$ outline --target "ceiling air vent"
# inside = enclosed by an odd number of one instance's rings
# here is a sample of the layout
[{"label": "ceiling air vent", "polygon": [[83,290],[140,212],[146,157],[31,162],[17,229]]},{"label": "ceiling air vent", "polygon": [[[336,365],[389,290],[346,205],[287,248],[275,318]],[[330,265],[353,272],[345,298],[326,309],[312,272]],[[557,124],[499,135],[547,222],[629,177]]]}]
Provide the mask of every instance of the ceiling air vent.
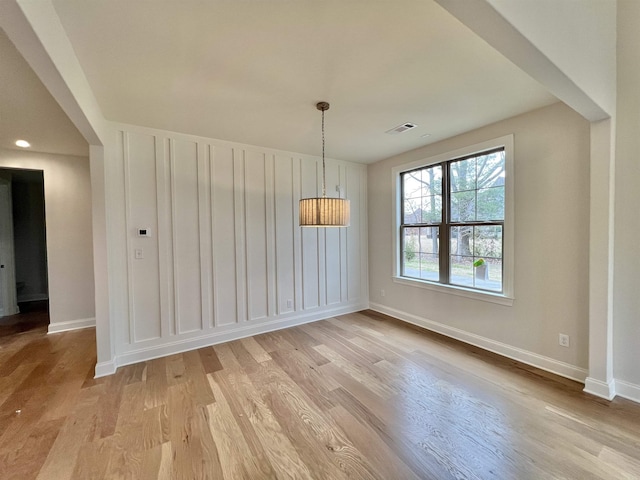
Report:
[{"label": "ceiling air vent", "polygon": [[394,135],[405,132],[412,129],[416,127],[418,125],[408,122],[399,125],[385,132],[385,133],[389,134]]}]

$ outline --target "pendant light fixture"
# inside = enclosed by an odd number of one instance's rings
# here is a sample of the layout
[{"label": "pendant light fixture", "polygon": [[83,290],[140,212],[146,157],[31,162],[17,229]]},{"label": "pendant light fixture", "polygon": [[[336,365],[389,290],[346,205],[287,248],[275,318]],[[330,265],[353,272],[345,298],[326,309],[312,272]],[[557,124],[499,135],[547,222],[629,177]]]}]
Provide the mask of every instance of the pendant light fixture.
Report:
[{"label": "pendant light fixture", "polygon": [[329,109],[329,103],[325,102],[319,102],[316,106],[322,113],[322,197],[310,198],[301,199],[299,203],[299,225],[305,227],[345,227],[349,226],[350,220],[350,200],[339,198],[328,198],[326,195],[325,150],[325,136],[324,121],[325,111]]}]

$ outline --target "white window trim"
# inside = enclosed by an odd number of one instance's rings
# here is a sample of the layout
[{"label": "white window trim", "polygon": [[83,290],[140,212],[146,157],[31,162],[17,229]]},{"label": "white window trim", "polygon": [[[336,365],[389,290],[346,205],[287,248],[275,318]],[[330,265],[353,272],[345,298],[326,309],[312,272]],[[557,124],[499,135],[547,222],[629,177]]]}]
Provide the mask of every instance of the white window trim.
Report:
[{"label": "white window trim", "polygon": [[[393,266],[392,277],[394,282],[401,284],[469,298],[509,306],[513,305],[514,295],[514,266],[515,256],[514,247],[515,217],[514,178],[514,136],[511,134],[413,162],[397,166],[392,169],[392,191],[393,199],[392,230]],[[504,147],[505,155],[505,205],[503,259],[503,293],[496,293],[416,279],[401,276],[401,263],[399,245],[400,227],[402,203],[401,198],[400,174],[407,171],[478,153],[500,147]]]}]

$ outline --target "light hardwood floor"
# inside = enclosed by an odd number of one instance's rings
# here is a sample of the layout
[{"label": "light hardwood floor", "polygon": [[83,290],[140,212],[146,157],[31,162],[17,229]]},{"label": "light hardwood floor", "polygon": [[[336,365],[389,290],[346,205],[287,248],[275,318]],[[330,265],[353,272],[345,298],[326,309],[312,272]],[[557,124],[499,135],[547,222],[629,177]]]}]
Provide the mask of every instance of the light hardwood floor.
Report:
[{"label": "light hardwood floor", "polygon": [[132,478],[221,479],[305,478],[332,479],[541,479],[640,478],[640,405],[620,399],[610,403],[582,394],[580,385],[370,312],[362,312],[120,368],[115,375],[94,381],[92,377],[95,360],[94,331],[89,329],[46,336],[44,327],[0,339],[0,479]]}]

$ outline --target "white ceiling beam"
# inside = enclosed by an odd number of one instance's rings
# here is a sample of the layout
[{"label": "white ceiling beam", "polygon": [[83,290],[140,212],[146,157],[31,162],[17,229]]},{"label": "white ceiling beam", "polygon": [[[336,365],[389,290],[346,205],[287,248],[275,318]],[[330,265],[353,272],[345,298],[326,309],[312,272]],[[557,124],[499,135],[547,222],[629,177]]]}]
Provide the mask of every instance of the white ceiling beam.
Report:
[{"label": "white ceiling beam", "polygon": [[14,0],[1,0],[0,5],[0,26],[58,103],[90,145],[103,145],[100,132],[103,131],[104,118],[87,80],[53,6],[49,0],[28,1]]},{"label": "white ceiling beam", "polygon": [[588,120],[594,122],[609,118],[610,114],[601,107],[526,37],[510,23],[486,0],[437,0],[435,1],[522,70],[543,85],[555,96]]}]

